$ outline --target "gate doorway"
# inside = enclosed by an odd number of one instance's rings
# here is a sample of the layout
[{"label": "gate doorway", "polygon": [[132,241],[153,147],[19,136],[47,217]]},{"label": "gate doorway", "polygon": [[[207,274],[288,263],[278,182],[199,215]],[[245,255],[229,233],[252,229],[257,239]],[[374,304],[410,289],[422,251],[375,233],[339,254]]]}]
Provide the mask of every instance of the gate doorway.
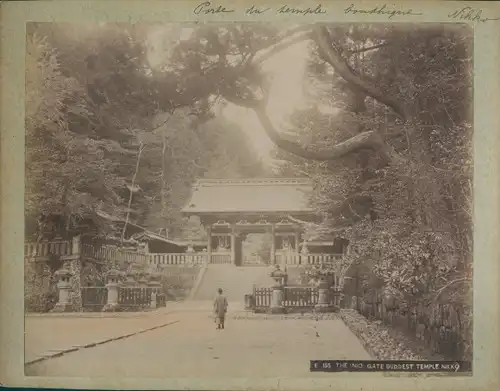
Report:
[{"label": "gate doorway", "polygon": [[248,233],[241,246],[242,250],[242,265],[248,265],[265,266],[269,265],[271,260],[272,238],[272,234],[262,233]]}]

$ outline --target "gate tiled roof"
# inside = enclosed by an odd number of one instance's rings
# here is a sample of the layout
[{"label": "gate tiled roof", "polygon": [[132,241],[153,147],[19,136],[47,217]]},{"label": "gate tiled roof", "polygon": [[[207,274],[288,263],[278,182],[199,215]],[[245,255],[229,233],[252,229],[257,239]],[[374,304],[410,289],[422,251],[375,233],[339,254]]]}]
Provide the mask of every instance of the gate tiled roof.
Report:
[{"label": "gate tiled roof", "polygon": [[206,179],[198,181],[193,188],[193,192],[190,200],[182,210],[185,214],[243,213],[270,213],[274,212],[279,213],[289,212],[302,213],[314,213],[309,204],[309,195],[312,190],[312,185],[307,179],[273,178],[255,178],[253,179],[222,179],[212,180]]}]

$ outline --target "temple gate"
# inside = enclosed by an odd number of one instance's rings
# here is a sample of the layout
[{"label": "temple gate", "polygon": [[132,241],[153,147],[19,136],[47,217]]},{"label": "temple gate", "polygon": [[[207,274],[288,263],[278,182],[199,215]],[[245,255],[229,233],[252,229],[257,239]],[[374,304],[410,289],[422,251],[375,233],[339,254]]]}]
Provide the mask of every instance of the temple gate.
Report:
[{"label": "temple gate", "polygon": [[191,198],[182,212],[186,216],[198,216],[205,228],[208,237],[206,250],[209,263],[225,263],[239,266],[243,264],[242,244],[248,234],[253,233],[267,234],[271,235],[270,264],[288,264],[292,265],[318,263],[330,258],[341,256],[341,254],[309,254],[308,244],[303,242],[302,237],[303,231],[302,222],[318,222],[322,219],[317,215],[309,204],[309,197],[313,186],[307,179],[287,178],[256,178],[254,179],[201,179],[195,184]]}]

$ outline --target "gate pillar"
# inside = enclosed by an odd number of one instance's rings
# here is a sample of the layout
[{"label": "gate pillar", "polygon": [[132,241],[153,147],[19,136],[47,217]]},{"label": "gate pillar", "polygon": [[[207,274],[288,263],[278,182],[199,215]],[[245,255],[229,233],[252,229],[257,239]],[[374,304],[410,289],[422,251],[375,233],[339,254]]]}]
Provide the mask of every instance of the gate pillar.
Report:
[{"label": "gate pillar", "polygon": [[231,224],[231,241],[230,245],[231,249],[231,263],[234,265],[236,265],[236,226],[233,222],[233,224]]},{"label": "gate pillar", "polygon": [[275,256],[276,250],[276,242],[275,229],[275,225],[273,222],[271,225],[271,234],[272,238],[271,239],[270,264],[273,265],[276,263],[276,254]]}]

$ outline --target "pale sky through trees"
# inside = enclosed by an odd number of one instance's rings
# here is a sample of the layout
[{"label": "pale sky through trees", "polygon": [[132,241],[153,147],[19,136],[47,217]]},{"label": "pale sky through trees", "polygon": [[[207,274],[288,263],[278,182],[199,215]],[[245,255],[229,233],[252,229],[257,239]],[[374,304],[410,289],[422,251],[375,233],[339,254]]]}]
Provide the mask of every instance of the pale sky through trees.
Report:
[{"label": "pale sky through trees", "polygon": [[[272,75],[272,80],[267,109],[268,114],[276,127],[280,130],[280,125],[286,120],[293,110],[305,103],[303,91],[303,82],[307,56],[307,42],[303,42],[292,46],[268,60],[264,65],[264,70]],[[273,145],[272,142],[266,134],[255,114],[252,110],[232,105],[228,105],[223,114],[229,119],[238,123],[250,137],[254,144],[256,149],[263,160],[269,162],[270,158],[269,154]]]},{"label": "pale sky through trees", "polygon": [[[307,49],[308,43],[304,41],[293,45],[272,57],[263,64],[263,70],[270,75],[272,79],[267,110],[269,116],[279,130],[281,125],[294,110],[305,103],[303,91],[304,74],[308,53]],[[270,154],[273,144],[266,134],[255,114],[252,110],[237,106],[229,103],[222,111],[222,115],[241,126],[252,142],[256,151],[264,162],[270,163],[271,159]],[[150,53],[149,58],[153,66],[160,64],[168,51],[168,44],[189,37],[192,28],[183,28],[180,33],[180,37],[177,29],[171,25],[166,26],[160,26],[152,31],[149,36]]]}]

